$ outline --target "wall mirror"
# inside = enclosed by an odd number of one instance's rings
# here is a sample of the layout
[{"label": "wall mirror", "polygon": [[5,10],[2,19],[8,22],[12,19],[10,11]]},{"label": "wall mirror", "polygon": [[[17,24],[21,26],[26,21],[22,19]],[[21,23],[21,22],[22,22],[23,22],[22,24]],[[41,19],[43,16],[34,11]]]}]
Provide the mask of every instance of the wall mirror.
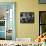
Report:
[{"label": "wall mirror", "polygon": [[15,27],[16,29],[15,24],[15,5],[16,7],[15,2],[3,2],[1,3],[0,4],[0,40],[15,40]]}]

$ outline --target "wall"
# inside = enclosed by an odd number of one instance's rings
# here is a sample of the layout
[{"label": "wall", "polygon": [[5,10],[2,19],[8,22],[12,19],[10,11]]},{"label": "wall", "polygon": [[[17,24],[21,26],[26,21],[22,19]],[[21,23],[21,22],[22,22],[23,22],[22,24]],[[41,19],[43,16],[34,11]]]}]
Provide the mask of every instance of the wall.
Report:
[{"label": "wall", "polygon": [[[19,38],[26,38],[24,37],[29,38],[36,38],[38,36],[39,32],[39,9],[41,11],[42,10],[46,10],[46,3],[45,5],[43,4],[38,4],[38,0],[2,0],[4,1],[0,1],[1,2],[16,2],[16,37]],[[35,23],[33,24],[20,24],[20,12],[34,12],[35,13],[34,17],[35,15]]]},{"label": "wall", "polygon": [[[18,11],[17,16],[18,14],[16,21],[17,19],[17,37],[20,38],[26,38],[24,37],[29,38],[33,37],[32,38],[35,36],[34,35],[34,24],[20,24],[20,12],[34,12],[34,4],[33,0],[22,0],[18,1],[18,4],[16,8],[17,8],[17,13]],[[17,2],[16,3],[17,5]],[[33,32],[33,33],[32,34],[32,32]],[[32,35],[33,35],[33,36],[32,37]]]}]

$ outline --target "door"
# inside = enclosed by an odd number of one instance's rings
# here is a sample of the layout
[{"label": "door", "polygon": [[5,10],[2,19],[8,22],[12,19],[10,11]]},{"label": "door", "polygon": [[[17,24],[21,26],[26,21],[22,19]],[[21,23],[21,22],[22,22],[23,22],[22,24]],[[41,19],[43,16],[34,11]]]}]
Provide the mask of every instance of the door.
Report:
[{"label": "door", "polygon": [[[5,23],[5,28],[2,28],[6,30],[4,32],[0,34],[2,36],[6,39],[4,40],[15,40],[15,36],[16,38],[15,33],[16,35],[15,30],[16,30],[15,23],[15,3],[13,2],[8,2],[10,3],[6,2],[2,2],[4,3],[0,3],[0,13],[1,13],[3,12],[3,14],[1,14],[0,14],[0,17],[2,15],[2,18],[0,18],[0,20],[4,20],[2,21],[6,20],[5,21],[4,25]],[[5,36],[3,36],[3,35],[4,35]],[[2,40],[3,40],[3,39],[2,38]],[[1,12],[1,11],[2,11],[2,12]]]},{"label": "door", "polygon": [[45,33],[46,31],[46,11],[40,11],[39,14],[39,35]]}]

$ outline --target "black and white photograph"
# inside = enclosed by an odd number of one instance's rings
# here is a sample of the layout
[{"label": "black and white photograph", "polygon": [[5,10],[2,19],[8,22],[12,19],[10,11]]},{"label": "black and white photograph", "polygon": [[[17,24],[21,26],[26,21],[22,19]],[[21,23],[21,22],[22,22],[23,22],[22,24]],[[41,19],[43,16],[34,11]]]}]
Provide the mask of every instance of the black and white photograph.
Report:
[{"label": "black and white photograph", "polygon": [[34,12],[20,12],[20,23],[34,23]]}]

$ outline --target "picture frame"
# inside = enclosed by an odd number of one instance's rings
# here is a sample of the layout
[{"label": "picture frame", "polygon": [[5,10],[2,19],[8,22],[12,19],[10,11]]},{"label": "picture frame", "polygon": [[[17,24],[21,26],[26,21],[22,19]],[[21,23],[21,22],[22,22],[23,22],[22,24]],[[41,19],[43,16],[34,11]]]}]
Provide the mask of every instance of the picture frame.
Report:
[{"label": "picture frame", "polygon": [[20,23],[34,23],[34,12],[20,12]]},{"label": "picture frame", "polygon": [[38,0],[39,2],[39,4],[46,4],[46,0]]}]

